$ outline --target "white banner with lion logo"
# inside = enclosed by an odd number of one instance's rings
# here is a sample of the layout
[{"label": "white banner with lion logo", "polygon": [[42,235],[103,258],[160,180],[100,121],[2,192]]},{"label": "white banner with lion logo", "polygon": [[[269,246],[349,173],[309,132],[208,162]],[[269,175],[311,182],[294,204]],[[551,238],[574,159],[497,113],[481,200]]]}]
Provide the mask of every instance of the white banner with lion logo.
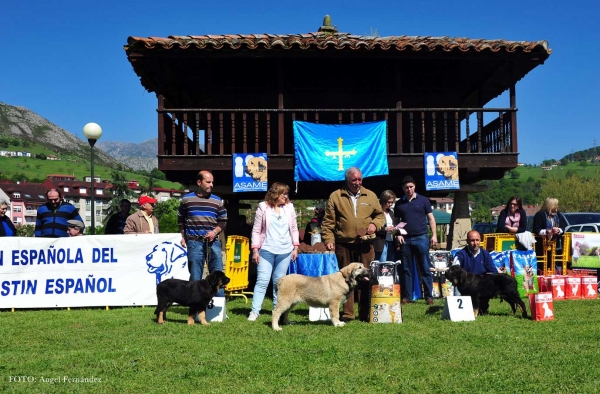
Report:
[{"label": "white banner with lion logo", "polygon": [[35,308],[111,306],[156,305],[156,284],[167,278],[189,279],[186,249],[181,247],[179,234],[142,234],[136,235],[102,235],[67,238],[43,238],[5,237],[0,244],[0,309],[11,308]]}]

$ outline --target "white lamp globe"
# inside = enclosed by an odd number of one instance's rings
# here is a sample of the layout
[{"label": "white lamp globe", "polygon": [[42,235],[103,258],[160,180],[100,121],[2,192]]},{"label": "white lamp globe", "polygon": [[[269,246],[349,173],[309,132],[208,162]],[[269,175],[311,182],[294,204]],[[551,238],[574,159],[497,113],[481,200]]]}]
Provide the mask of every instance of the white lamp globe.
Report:
[{"label": "white lamp globe", "polygon": [[85,137],[89,140],[97,140],[101,137],[102,133],[102,129],[101,128],[98,124],[94,123],[87,123],[83,128],[83,133]]}]

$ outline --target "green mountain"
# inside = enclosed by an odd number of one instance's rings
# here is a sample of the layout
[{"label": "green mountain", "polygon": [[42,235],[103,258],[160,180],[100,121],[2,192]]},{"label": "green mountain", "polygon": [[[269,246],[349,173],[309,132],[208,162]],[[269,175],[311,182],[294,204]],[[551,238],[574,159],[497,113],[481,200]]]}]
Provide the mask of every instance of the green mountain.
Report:
[{"label": "green mountain", "polygon": [[[26,108],[14,106],[0,102],[0,150],[16,150],[9,148],[11,138],[23,141],[21,150],[27,151],[26,146],[29,142],[47,148],[48,152],[57,156],[64,160],[89,161],[90,149],[88,142],[79,138]],[[124,165],[100,149],[95,149],[95,163],[109,167],[116,168]]]}]

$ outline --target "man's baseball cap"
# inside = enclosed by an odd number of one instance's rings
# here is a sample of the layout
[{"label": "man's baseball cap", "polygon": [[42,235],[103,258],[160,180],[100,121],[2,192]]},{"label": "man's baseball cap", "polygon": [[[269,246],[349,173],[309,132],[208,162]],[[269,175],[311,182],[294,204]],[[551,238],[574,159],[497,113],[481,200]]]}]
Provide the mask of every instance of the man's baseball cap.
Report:
[{"label": "man's baseball cap", "polygon": [[68,227],[80,228],[79,229],[83,230],[85,227],[84,223],[82,221],[74,219],[66,221],[68,222]]},{"label": "man's baseball cap", "polygon": [[158,201],[157,200],[149,196],[144,195],[139,198],[139,205],[143,205],[147,203],[154,204]]}]

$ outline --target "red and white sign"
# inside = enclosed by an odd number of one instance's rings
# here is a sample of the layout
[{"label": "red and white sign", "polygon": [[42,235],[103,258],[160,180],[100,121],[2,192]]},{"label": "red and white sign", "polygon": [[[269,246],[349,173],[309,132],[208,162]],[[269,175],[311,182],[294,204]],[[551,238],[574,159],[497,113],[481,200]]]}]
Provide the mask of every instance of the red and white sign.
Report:
[{"label": "red and white sign", "polygon": [[533,294],[529,295],[530,304],[530,308],[532,320],[537,321],[554,320],[554,316],[553,303],[552,293],[548,292],[543,293]]}]

